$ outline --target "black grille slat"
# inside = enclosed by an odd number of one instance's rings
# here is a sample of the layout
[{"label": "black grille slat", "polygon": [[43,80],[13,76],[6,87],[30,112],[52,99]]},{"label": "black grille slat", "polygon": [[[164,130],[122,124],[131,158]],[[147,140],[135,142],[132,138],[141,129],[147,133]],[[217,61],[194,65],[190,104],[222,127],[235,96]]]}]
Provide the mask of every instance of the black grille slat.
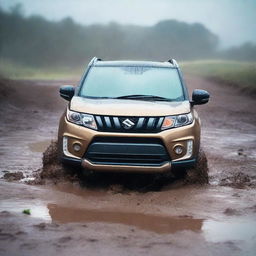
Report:
[{"label": "black grille slat", "polygon": [[160,139],[136,138],[108,137],[96,137],[90,145],[84,157],[93,163],[100,164],[131,164],[160,165],[166,162],[171,160],[163,144]]},{"label": "black grille slat", "polygon": [[[153,133],[160,132],[161,130],[161,126],[164,119],[164,117],[139,117],[117,116],[104,116],[96,115],[95,118],[98,128],[99,131],[108,132],[115,132],[136,133]],[[125,127],[124,122],[128,120],[126,119],[130,120],[128,122],[134,124],[130,127]]]},{"label": "black grille slat", "polygon": [[115,164],[113,163],[118,164],[130,163],[137,164],[161,164],[162,162],[162,160],[156,159],[147,159],[145,162],[145,159],[141,159],[137,158],[138,159],[126,158],[119,158],[115,157],[111,158],[97,157],[98,158],[94,157],[96,158],[91,158],[90,160],[95,163],[99,163],[103,164],[104,163]]},{"label": "black grille slat", "polygon": [[90,156],[90,159],[96,159],[113,160],[120,159],[118,160],[123,160],[125,161],[129,159],[130,160],[139,160],[143,161],[148,160],[146,161],[154,162],[158,161],[161,162],[163,161],[162,157],[152,157],[152,155],[144,155],[140,157],[138,157],[138,155],[121,155],[116,154],[113,156],[114,155],[104,154],[94,154]]}]

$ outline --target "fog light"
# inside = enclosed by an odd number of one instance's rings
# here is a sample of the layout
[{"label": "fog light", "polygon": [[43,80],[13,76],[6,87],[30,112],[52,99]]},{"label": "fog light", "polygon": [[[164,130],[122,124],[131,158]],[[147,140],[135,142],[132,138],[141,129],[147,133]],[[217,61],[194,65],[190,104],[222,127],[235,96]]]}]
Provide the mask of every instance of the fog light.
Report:
[{"label": "fog light", "polygon": [[184,149],[182,146],[178,145],[179,146],[175,146],[174,151],[177,155],[181,155],[183,153]]},{"label": "fog light", "polygon": [[81,149],[81,145],[77,143],[74,143],[73,146],[74,151],[79,152]]}]

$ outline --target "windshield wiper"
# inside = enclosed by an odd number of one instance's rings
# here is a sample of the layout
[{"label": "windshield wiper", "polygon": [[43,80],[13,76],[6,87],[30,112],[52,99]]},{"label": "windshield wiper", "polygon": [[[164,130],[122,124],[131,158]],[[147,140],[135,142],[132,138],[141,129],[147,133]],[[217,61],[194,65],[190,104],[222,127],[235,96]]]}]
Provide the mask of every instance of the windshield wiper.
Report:
[{"label": "windshield wiper", "polygon": [[150,100],[165,101],[172,101],[172,99],[167,98],[159,96],[151,95],[145,95],[135,94],[133,95],[127,95],[116,97],[116,99],[135,99]]},{"label": "windshield wiper", "polygon": [[84,98],[93,99],[116,99],[112,97],[107,97],[103,96],[105,97],[97,96],[83,96]]}]

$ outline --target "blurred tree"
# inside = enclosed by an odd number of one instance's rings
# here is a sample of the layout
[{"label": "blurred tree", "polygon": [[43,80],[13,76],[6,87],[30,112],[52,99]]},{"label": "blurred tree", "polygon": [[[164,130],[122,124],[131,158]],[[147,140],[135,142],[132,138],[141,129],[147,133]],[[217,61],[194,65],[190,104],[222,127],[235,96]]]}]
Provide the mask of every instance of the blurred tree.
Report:
[{"label": "blurred tree", "polygon": [[256,61],[256,44],[253,44],[249,42],[247,42],[242,45],[237,47],[233,47],[224,51],[220,52],[220,57],[227,59],[245,61]]},{"label": "blurred tree", "polygon": [[173,20],[168,20],[162,21],[151,27],[124,25],[113,23],[106,25],[95,24],[88,26],[83,26],[76,23],[70,18],[66,18],[58,22],[51,22],[39,16],[24,17],[22,10],[22,6],[18,3],[7,13],[0,8],[0,57],[24,64],[37,66],[62,65],[68,66],[75,65],[80,65],[93,56],[97,56],[109,59],[145,59],[166,60],[170,58],[176,58],[180,60],[198,59],[211,57],[215,55],[218,44],[218,38],[200,23],[190,24]]}]

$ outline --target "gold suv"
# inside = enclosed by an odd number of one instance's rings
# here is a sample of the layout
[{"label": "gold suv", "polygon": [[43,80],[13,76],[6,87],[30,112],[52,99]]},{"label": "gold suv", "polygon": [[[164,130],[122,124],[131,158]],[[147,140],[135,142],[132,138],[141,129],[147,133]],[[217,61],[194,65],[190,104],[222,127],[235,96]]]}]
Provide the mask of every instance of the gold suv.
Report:
[{"label": "gold suv", "polygon": [[192,167],[196,164],[200,145],[200,120],[193,106],[208,103],[209,95],[205,90],[194,90],[190,101],[189,96],[178,65],[174,59],[164,62],[134,61],[104,61],[94,57],[89,64],[78,86],[61,86],[60,91],[60,96],[70,102],[60,120],[58,138],[60,158],[64,164],[77,165],[83,167],[84,171],[139,172],[167,172],[180,167],[184,169]]}]

